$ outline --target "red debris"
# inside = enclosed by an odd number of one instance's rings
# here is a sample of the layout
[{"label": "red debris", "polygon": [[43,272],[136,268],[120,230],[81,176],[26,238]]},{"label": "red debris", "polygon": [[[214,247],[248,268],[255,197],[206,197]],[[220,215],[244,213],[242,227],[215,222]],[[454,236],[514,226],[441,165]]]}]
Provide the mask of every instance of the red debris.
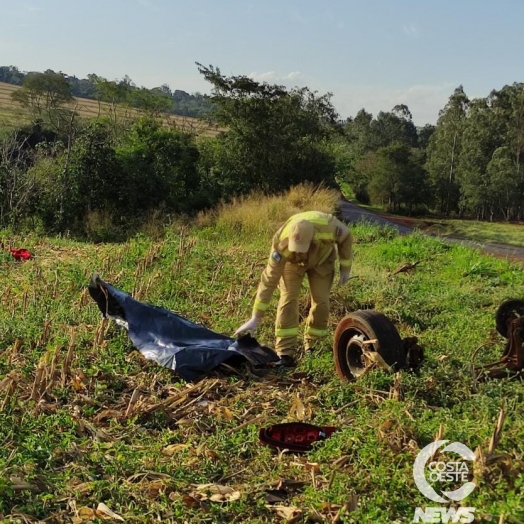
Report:
[{"label": "red debris", "polygon": [[32,258],[32,254],[27,250],[22,248],[11,248],[7,250],[13,255],[13,256],[16,260],[21,261],[27,260],[31,258]]},{"label": "red debris", "polygon": [[321,441],[327,438],[338,429],[330,426],[324,427],[302,422],[291,422],[289,423],[276,424],[265,428],[259,428],[259,439],[261,443],[279,449],[286,449],[292,452],[300,453],[312,450],[314,442]]}]

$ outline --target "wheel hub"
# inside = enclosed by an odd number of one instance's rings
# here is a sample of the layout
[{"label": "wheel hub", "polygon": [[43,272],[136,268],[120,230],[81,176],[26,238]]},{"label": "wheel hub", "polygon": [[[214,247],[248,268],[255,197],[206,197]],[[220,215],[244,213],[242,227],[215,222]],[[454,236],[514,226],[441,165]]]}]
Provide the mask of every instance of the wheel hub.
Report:
[{"label": "wheel hub", "polygon": [[346,349],[346,359],[347,365],[351,372],[356,378],[363,374],[366,368],[366,363],[363,350],[363,343],[365,340],[365,336],[362,334],[358,335],[354,335],[348,342]]}]

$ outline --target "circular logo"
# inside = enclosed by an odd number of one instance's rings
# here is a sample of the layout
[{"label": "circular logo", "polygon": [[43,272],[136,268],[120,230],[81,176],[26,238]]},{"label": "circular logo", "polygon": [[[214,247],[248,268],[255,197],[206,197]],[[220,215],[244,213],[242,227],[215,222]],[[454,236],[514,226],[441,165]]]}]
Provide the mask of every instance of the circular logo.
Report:
[{"label": "circular logo", "polygon": [[[476,487],[475,483],[467,481],[469,474],[469,469],[466,463],[462,461],[458,461],[438,462],[434,461],[427,463],[439,448],[449,442],[449,440],[437,440],[424,447],[418,454],[413,467],[413,474],[414,480],[419,490],[424,496],[433,501],[440,503],[448,503],[449,501],[439,495],[429,483],[426,477],[426,468],[429,472],[429,480],[433,482],[445,482],[452,481],[457,483],[464,482],[461,487],[453,491],[441,491],[447,498],[454,501],[459,501],[467,497]],[[455,442],[443,448],[441,452],[453,452],[459,455],[463,460],[474,461],[475,457],[473,451],[463,444]]]}]

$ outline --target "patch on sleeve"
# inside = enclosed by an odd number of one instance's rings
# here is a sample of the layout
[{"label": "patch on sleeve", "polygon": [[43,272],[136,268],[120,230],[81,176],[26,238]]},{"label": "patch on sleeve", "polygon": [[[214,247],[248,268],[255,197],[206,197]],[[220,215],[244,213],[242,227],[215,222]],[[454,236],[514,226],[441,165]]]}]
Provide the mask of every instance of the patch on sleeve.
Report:
[{"label": "patch on sleeve", "polygon": [[280,254],[276,251],[274,251],[271,256],[271,257],[275,262],[279,263],[282,259],[282,255]]},{"label": "patch on sleeve", "polygon": [[341,237],[342,236],[344,232],[342,227],[337,227],[336,230],[336,235],[337,237]]}]

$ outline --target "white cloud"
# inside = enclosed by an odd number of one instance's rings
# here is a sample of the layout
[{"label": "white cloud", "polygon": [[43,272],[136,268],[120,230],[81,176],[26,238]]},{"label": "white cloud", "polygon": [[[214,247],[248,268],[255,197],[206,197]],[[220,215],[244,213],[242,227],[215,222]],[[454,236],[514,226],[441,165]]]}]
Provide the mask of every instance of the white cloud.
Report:
[{"label": "white cloud", "polygon": [[287,80],[291,82],[303,82],[304,80],[304,75],[299,71],[293,71],[283,77],[284,80]]},{"label": "white cloud", "polygon": [[17,4],[14,9],[10,9],[7,13],[8,14],[20,17],[35,15],[43,10],[43,8],[32,4]]},{"label": "white cloud", "polygon": [[416,25],[412,24],[408,25],[403,25],[402,29],[405,34],[412,37],[418,37],[420,34],[420,30]]},{"label": "white cloud", "polygon": [[286,74],[279,74],[274,71],[268,71],[266,72],[251,72],[248,76],[254,80],[260,82],[264,82],[284,85],[289,88],[300,86],[304,86],[306,83],[306,77],[299,71],[293,71]]},{"label": "white cloud", "polygon": [[249,77],[256,81],[261,82],[275,82],[277,78],[277,76],[276,72],[272,71],[270,71],[259,73],[255,71],[247,75]]}]

